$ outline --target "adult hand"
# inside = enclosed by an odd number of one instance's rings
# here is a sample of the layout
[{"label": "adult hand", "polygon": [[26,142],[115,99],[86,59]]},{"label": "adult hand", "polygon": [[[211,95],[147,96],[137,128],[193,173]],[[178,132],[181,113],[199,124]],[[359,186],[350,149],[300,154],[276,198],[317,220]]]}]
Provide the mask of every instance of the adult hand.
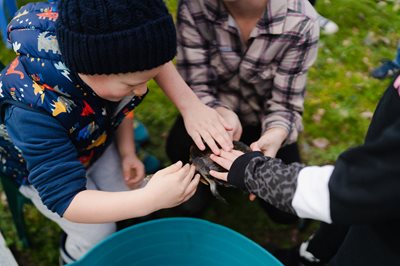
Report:
[{"label": "adult hand", "polygon": [[225,181],[227,181],[227,179],[228,173],[234,161],[240,156],[244,153],[242,152],[237,150],[233,150],[228,152],[226,151],[221,151],[221,154],[218,156],[214,154],[211,154],[210,157],[212,160],[221,166],[228,171],[228,172],[218,172],[214,170],[210,170],[210,175],[218,179]]},{"label": "adult hand", "polygon": [[182,114],[184,121],[186,130],[200,150],[204,150],[206,148],[203,141],[208,145],[213,153],[219,155],[220,153],[220,149],[217,144],[224,150],[228,151],[233,148],[233,144],[228,132],[233,129],[217,111],[199,102],[189,108]]},{"label": "adult hand", "polygon": [[137,188],[137,187],[142,181],[145,175],[145,169],[144,165],[140,159],[135,155],[137,154],[131,154],[122,158],[122,169],[125,183],[128,187],[132,189]]},{"label": "adult hand", "polygon": [[276,127],[268,130],[255,142],[253,142],[250,146],[250,148],[254,151],[260,151],[266,156],[271,157],[275,157],[283,142],[287,137],[288,134],[286,130],[282,128]]},{"label": "adult hand", "polygon": [[186,201],[195,194],[200,179],[200,175],[196,174],[194,177],[195,171],[195,167],[188,164],[182,166],[182,162],[180,161],[172,165],[156,172],[152,177],[144,188],[144,189],[148,190],[149,195],[153,195],[154,198],[155,210],[174,207]]},{"label": "adult hand", "polygon": [[224,107],[217,107],[215,110],[220,114],[227,123],[232,129],[233,130],[228,131],[229,136],[230,134],[231,140],[235,140],[237,141],[241,138],[242,132],[242,126],[240,121],[236,113]]}]

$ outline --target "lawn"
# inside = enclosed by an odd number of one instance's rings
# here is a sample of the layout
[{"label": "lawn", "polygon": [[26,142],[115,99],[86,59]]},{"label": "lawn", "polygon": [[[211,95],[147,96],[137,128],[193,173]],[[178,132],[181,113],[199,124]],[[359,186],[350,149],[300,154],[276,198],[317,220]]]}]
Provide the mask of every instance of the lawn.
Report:
[{"label": "lawn", "polygon": [[[362,143],[365,133],[378,100],[390,81],[389,80],[379,81],[369,77],[370,70],[379,64],[381,58],[393,58],[399,38],[400,26],[400,0],[379,1],[375,0],[318,0],[317,9],[321,14],[336,21],[341,29],[334,36],[321,36],[320,46],[318,59],[310,71],[307,89],[304,117],[304,131],[300,138],[302,156],[306,164],[332,164],[340,153],[348,148]],[[273,224],[256,203],[250,203],[243,194],[230,190],[223,190],[222,194],[228,199],[229,205],[214,201],[204,218],[226,225],[262,244],[272,243],[290,246],[309,233],[316,224],[298,238],[294,238],[292,232],[294,227]],[[58,256],[59,229],[39,214],[31,207],[27,208],[26,213],[30,234],[33,244],[32,248],[24,250],[17,238],[9,212],[5,204],[4,195],[0,189],[0,227],[8,243],[18,256],[21,265],[56,265]],[[155,83],[151,81],[149,94],[143,104],[138,107],[136,112],[137,116],[150,130],[151,142],[146,149],[160,158],[165,165],[169,163],[164,151],[165,138],[177,112]],[[13,58],[13,52],[0,45],[0,60],[7,63]],[[173,14],[176,10],[176,0],[166,0]],[[167,211],[159,215],[170,215]]]}]

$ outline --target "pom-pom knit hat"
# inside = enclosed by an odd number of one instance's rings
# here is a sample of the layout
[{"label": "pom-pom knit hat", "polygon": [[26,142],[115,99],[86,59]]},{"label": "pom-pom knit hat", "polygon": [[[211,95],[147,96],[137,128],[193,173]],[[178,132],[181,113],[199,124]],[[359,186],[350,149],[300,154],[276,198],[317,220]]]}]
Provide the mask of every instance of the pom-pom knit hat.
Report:
[{"label": "pom-pom knit hat", "polygon": [[59,7],[59,17],[56,28],[57,36],[61,52],[66,65],[73,71],[84,74],[114,74],[149,70],[170,61],[176,55],[176,33],[173,20],[162,0],[62,0]]}]

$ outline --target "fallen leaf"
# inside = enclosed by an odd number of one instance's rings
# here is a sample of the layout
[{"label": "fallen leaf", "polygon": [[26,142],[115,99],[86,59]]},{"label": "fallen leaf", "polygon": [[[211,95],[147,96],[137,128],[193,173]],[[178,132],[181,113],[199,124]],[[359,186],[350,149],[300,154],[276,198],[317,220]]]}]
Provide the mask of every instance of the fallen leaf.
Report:
[{"label": "fallen leaf", "polygon": [[321,108],[320,108],[315,112],[317,113],[314,113],[312,117],[313,121],[317,123],[321,121],[322,118],[325,113],[325,109]]},{"label": "fallen leaf", "polygon": [[360,114],[362,118],[367,119],[371,119],[373,115],[373,112],[369,111],[365,111]]},{"label": "fallen leaf", "polygon": [[331,142],[325,138],[317,138],[313,140],[312,139],[312,144],[316,147],[321,149],[325,149],[329,144]]}]

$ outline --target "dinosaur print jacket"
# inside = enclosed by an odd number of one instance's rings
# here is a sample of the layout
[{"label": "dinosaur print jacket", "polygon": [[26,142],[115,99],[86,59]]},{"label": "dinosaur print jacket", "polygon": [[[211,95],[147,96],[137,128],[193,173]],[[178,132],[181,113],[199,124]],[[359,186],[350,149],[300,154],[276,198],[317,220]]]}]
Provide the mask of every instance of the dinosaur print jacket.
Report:
[{"label": "dinosaur print jacket", "polygon": [[124,118],[129,113],[140,103],[143,97],[131,97],[118,103],[110,102],[99,97],[85,84],[81,81],[77,73],[73,73],[64,65],[62,56],[59,50],[55,30],[56,22],[58,17],[57,8],[57,0],[50,3],[30,3],[20,9],[10,23],[8,27],[8,37],[17,56],[0,74],[0,103],[1,119],[3,124],[0,128],[0,153],[2,165],[0,170],[4,173],[17,179],[17,183],[24,184],[31,182],[27,168],[30,162],[25,162],[20,150],[12,144],[3,121],[7,108],[12,106],[45,114],[55,119],[68,133],[68,141],[72,142],[77,151],[79,161],[87,168],[99,157],[111,142],[113,133]]}]

